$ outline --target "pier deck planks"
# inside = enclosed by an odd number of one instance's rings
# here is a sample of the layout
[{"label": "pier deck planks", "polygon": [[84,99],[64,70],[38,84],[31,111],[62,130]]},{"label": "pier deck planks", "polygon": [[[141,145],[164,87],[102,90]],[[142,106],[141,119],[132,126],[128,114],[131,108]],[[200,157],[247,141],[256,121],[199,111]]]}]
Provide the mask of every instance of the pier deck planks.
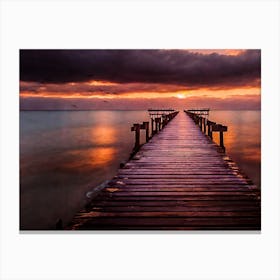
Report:
[{"label": "pier deck planks", "polygon": [[258,188],[251,184],[247,178],[241,174],[236,165],[222,152],[220,148],[204,135],[189,117],[185,113],[181,112],[161,131],[152,138],[149,142],[142,146],[139,152],[121,169],[115,177],[91,202],[87,207],[75,216],[67,229],[86,230],[260,230],[261,226],[260,215],[260,192]]}]

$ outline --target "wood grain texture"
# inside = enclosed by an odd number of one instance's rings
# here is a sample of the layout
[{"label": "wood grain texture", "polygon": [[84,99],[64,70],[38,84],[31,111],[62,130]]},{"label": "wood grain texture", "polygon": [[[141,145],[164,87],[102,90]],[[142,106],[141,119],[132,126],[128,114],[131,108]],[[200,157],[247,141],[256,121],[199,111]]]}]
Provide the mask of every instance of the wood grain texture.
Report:
[{"label": "wood grain texture", "polygon": [[242,174],[234,162],[215,144],[201,132],[199,128],[184,112],[180,112],[177,116],[166,125],[164,129],[150,139],[139,151],[117,174],[97,196],[81,211],[73,219],[66,229],[84,230],[261,230],[260,190],[252,184],[248,178]]}]

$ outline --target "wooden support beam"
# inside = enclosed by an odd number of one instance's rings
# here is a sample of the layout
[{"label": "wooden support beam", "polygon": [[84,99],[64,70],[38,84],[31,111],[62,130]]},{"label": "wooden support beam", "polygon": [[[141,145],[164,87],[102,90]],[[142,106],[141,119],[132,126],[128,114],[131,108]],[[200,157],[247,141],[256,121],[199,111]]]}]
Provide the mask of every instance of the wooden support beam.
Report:
[{"label": "wooden support beam", "polygon": [[211,135],[211,125],[207,123],[207,135],[212,138]]},{"label": "wooden support beam", "polygon": [[213,130],[212,129],[215,124],[216,126],[216,123],[211,121],[207,120],[208,133],[206,134],[212,139],[213,139],[213,135],[212,134]]},{"label": "wooden support beam", "polygon": [[206,135],[206,119],[205,118],[201,118],[203,119],[203,131]]},{"label": "wooden support beam", "polygon": [[161,130],[161,118],[155,118],[156,128],[156,133]]},{"label": "wooden support beam", "polygon": [[136,123],[138,124],[133,124],[132,128],[131,126],[131,131],[135,131],[135,143],[134,150],[138,150],[140,147],[140,124]]},{"label": "wooden support beam", "polygon": [[220,136],[219,134],[220,138],[220,146],[224,148],[223,134],[223,131],[221,131],[219,132]]},{"label": "wooden support beam", "polygon": [[220,124],[215,124],[213,125],[212,126],[212,131],[225,131],[226,133],[227,129],[227,126],[224,126]]},{"label": "wooden support beam", "polygon": [[140,129],[145,129],[146,133],[146,142],[150,141],[149,140],[149,122],[143,122],[140,127]]},{"label": "wooden support beam", "polygon": [[202,125],[203,119],[200,115],[199,120],[199,126],[202,132]]},{"label": "wooden support beam", "polygon": [[151,131],[153,136],[155,133],[154,124],[155,122],[153,118],[151,118]]}]

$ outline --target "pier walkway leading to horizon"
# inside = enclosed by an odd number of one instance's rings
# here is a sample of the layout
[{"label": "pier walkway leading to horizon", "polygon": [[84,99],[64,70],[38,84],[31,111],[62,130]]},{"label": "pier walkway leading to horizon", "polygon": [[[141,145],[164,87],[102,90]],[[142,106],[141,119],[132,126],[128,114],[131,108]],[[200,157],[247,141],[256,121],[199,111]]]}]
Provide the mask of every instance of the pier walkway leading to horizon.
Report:
[{"label": "pier walkway leading to horizon", "polygon": [[260,216],[260,190],[249,181],[246,177],[242,175],[235,163],[227,156],[219,146],[212,142],[210,138],[203,134],[199,128],[186,113],[181,112],[173,119],[158,133],[145,144],[140,149],[118,172],[114,178],[91,202],[86,208],[78,213],[68,227],[68,229],[85,230],[260,230],[261,225]]}]

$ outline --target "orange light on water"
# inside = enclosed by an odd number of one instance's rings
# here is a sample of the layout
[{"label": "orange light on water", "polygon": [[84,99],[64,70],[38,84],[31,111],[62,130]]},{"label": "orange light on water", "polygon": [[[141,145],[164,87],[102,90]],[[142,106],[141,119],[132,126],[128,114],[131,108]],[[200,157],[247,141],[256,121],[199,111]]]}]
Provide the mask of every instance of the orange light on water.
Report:
[{"label": "orange light on water", "polygon": [[113,147],[96,147],[98,148],[91,149],[91,150],[88,157],[92,165],[97,166],[104,166],[113,160],[116,152],[116,149]]},{"label": "orange light on water", "polygon": [[[228,125],[228,131],[224,133],[224,142],[227,152],[231,153],[233,150],[235,154],[239,154],[243,156],[248,161],[257,162],[261,162],[261,156],[260,143],[261,139],[260,122],[259,116],[257,112],[243,111],[239,112],[239,119],[237,119],[237,114],[232,112],[224,111],[210,112],[210,120],[215,121],[224,125]],[[213,133],[213,140],[219,145],[219,133]],[[244,145],[240,145],[241,142]]]},{"label": "orange light on water", "polygon": [[96,145],[101,146],[113,144],[117,139],[117,132],[115,128],[113,127],[101,125],[97,126],[91,131],[92,142]]},{"label": "orange light on water", "polygon": [[60,171],[69,172],[90,172],[97,168],[100,168],[108,166],[108,164],[114,160],[116,152],[116,148],[112,147],[96,147],[89,149],[82,149],[72,150],[69,154],[71,157],[73,159],[60,165]]}]

